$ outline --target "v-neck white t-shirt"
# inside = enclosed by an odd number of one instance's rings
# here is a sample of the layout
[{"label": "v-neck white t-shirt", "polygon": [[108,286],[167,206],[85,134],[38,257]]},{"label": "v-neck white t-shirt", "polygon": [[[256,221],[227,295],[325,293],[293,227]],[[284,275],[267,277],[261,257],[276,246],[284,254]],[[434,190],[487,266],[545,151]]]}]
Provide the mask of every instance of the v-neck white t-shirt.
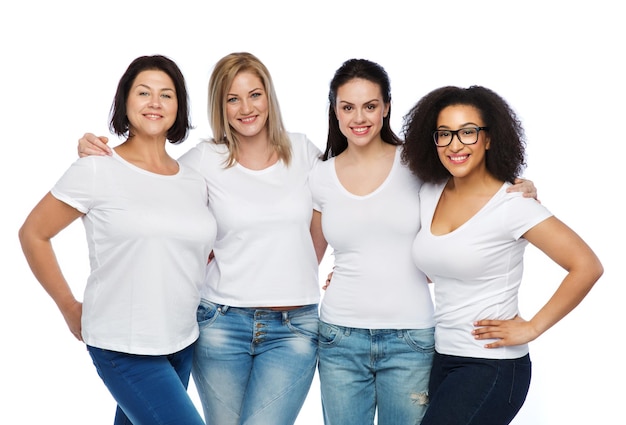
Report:
[{"label": "v-neck white t-shirt", "polygon": [[333,251],[334,259],[333,277],[330,285],[324,294],[320,310],[320,320],[340,326],[370,329],[422,329],[433,327],[433,307],[426,277],[414,264],[411,254],[411,246],[420,226],[419,209],[419,191],[421,183],[401,161],[402,146],[398,146],[389,175],[377,189],[365,196],[354,195],[342,185],[335,171],[335,157],[319,163],[311,174],[310,182],[315,209],[321,212],[323,233]]},{"label": "v-neck white t-shirt", "polygon": [[162,175],[149,172],[131,164],[114,152],[112,156],[91,156],[79,159],[67,170],[51,191],[53,196],[85,214],[82,218],[86,233],[91,269],[84,293],[82,323],[82,335],[86,344],[104,349],[134,354],[155,355],[171,354],[188,346],[196,340],[199,334],[196,315],[205,268],[216,234],[216,223],[207,205],[208,197],[206,183],[201,175],[182,165],[176,175]]},{"label": "v-neck white t-shirt", "polygon": [[415,239],[413,250],[414,262],[433,280],[435,299],[435,331],[436,351],[442,354],[482,358],[508,359],[521,357],[528,353],[528,344],[491,349],[483,348],[490,340],[475,340],[471,334],[474,321],[482,319],[510,319],[519,314],[518,301],[518,291],[522,280],[524,251],[528,243],[521,235],[553,214],[534,199],[524,198],[520,192],[507,193],[508,183],[503,184],[497,193],[470,219],[454,231],[441,235],[432,235],[431,230],[432,219],[446,182],[439,184],[424,184],[420,193],[422,228]]}]

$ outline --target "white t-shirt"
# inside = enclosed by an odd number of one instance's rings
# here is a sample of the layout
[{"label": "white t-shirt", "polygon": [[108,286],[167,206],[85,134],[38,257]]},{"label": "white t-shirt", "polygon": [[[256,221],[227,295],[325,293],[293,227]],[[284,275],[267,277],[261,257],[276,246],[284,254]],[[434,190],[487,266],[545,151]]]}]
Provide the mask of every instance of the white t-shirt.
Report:
[{"label": "white t-shirt", "polygon": [[196,317],[204,271],[216,235],[216,223],[207,206],[207,186],[201,175],[183,166],[176,175],[167,176],[152,173],[132,165],[114,153],[112,157],[91,156],[79,159],[71,166],[51,190],[52,195],[85,214],[82,219],[86,232],[91,270],[84,293],[82,323],[82,335],[86,344],[104,349],[134,354],[157,355],[170,354],[185,348],[196,340],[199,334]]},{"label": "white t-shirt", "polygon": [[482,319],[510,319],[519,314],[518,303],[518,292],[523,272],[523,253],[528,242],[521,236],[536,225],[551,216],[550,212],[535,200],[522,197],[522,193],[507,193],[506,188],[511,184],[505,183],[480,211],[457,229],[447,234],[435,236],[430,230],[434,212],[444,187],[443,184],[424,184],[420,193],[421,203],[422,228],[414,241],[413,254],[416,263],[434,282],[436,308],[435,313],[436,328],[435,332],[436,350],[442,354],[471,357],[501,359],[518,358],[528,353],[528,344],[490,349],[482,347],[490,340],[475,340],[471,334],[474,321]]},{"label": "white t-shirt", "polygon": [[402,147],[398,147],[392,168],[384,182],[373,192],[364,196],[354,195],[344,188],[338,178],[335,169],[335,157],[319,163],[312,172],[310,180],[315,209],[322,213],[322,226],[325,237],[334,252],[334,265],[332,281],[325,293],[321,306],[320,317],[323,321],[340,326],[371,329],[422,329],[433,327],[433,307],[426,277],[414,264],[411,254],[411,246],[420,226],[419,211],[419,191],[421,183],[400,160]]},{"label": "white t-shirt", "polygon": [[209,141],[202,142],[181,157],[180,161],[201,173],[209,185],[209,205],[217,220],[218,230],[214,249],[215,259],[209,264],[202,297],[215,303],[239,307],[261,307],[318,304],[320,295],[317,260],[310,233],[312,210],[311,194],[308,185],[308,174],[320,155],[320,150],[301,134],[290,133],[292,148],[292,161],[288,167],[281,161],[265,169],[256,171],[245,168],[237,163],[229,168],[225,168],[228,152],[226,146]]}]

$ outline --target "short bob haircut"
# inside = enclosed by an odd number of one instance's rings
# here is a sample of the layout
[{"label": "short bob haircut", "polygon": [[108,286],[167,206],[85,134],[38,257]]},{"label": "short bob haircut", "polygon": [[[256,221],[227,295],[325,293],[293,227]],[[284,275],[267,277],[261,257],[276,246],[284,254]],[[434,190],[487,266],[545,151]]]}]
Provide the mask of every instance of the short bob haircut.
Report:
[{"label": "short bob haircut", "polygon": [[390,124],[391,108],[391,91],[390,80],[387,73],[383,67],[376,63],[365,59],[349,59],[342,64],[337,70],[330,84],[328,99],[329,99],[329,126],[326,149],[322,157],[323,160],[336,156],[343,152],[348,146],[348,142],[346,137],[340,130],[336,113],[337,93],[340,87],[354,79],[361,79],[369,81],[379,86],[385,106],[389,106],[388,114],[383,120],[383,125],[381,131],[381,137],[384,142],[394,145],[398,145],[402,144],[400,137],[395,134],[391,128]]},{"label": "short bob haircut", "polygon": [[253,54],[246,52],[236,52],[227,55],[217,62],[209,80],[208,95],[208,113],[215,143],[227,145],[229,152],[229,157],[226,163],[227,168],[234,165],[238,158],[239,144],[237,134],[230,126],[226,112],[226,105],[228,92],[236,76],[241,73],[248,72],[258,77],[261,81],[268,100],[268,119],[266,124],[270,141],[280,160],[289,165],[292,153],[290,140],[284,126],[272,78],[266,66]]},{"label": "short bob haircut", "polygon": [[402,158],[411,170],[415,174],[425,182],[437,183],[447,180],[451,175],[441,162],[433,138],[433,133],[436,129],[439,114],[444,108],[454,105],[467,105],[476,108],[480,114],[490,138],[490,147],[486,154],[486,166],[489,173],[499,180],[513,183],[525,167],[525,135],[521,123],[516,114],[503,98],[491,90],[480,86],[473,86],[466,88],[448,86],[434,90],[425,96],[405,115],[402,132],[405,142]]},{"label": "short bob haircut", "polygon": [[136,78],[141,72],[149,70],[157,70],[166,73],[173,81],[178,103],[177,116],[173,125],[168,131],[166,137],[171,143],[176,144],[183,142],[187,137],[192,126],[190,121],[189,100],[184,77],[178,66],[170,59],[161,55],[142,56],[135,59],[129,66],[119,81],[113,103],[111,107],[109,127],[112,133],[129,138],[134,137],[130,130],[130,124],[127,115],[126,103],[133,84]]}]

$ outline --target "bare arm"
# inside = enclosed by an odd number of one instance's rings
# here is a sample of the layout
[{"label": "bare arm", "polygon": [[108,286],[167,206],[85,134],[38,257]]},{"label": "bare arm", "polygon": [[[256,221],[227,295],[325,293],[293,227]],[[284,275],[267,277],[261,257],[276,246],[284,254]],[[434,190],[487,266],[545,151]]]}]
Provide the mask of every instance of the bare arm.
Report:
[{"label": "bare arm", "polygon": [[77,148],[79,157],[83,157],[91,155],[100,155],[100,156],[112,154],[111,148],[107,145],[108,141],[108,138],[103,136],[98,137],[91,133],[86,133],[79,139]]},{"label": "bare arm", "polygon": [[320,211],[313,210],[313,214],[310,229],[312,239],[318,262],[318,264],[322,261],[328,245],[323,234],[321,220],[322,215]]},{"label": "bare arm", "polygon": [[35,277],[56,303],[72,333],[78,340],[82,341],[81,326],[82,304],[76,300],[60,269],[51,243],[51,239],[75,220],[84,214],[57,199],[49,193],[32,210],[19,231],[19,238],[26,259]]},{"label": "bare arm", "polygon": [[498,341],[486,345],[487,348],[524,344],[535,339],[546,331],[568,314],[580,303],[603,273],[603,266],[593,251],[576,233],[555,217],[551,217],[529,230],[524,236],[528,241],[537,247],[568,272],[567,274],[549,301],[528,322],[518,317],[511,320],[481,320],[475,323],[476,328],[473,333],[476,339],[498,338]]}]

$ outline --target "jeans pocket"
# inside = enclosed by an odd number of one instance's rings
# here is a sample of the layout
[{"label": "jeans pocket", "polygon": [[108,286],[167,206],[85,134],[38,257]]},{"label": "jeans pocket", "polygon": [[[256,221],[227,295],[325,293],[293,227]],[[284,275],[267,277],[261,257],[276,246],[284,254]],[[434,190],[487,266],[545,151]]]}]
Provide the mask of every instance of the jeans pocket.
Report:
[{"label": "jeans pocket", "polygon": [[403,331],[404,340],[413,350],[427,354],[431,354],[434,353],[435,346],[434,335],[434,328],[427,328],[425,329],[407,329]]},{"label": "jeans pocket", "polygon": [[319,346],[322,347],[329,348],[338,345],[342,338],[343,333],[341,327],[336,326],[325,322],[319,321]]},{"label": "jeans pocket", "polygon": [[196,315],[197,321],[200,328],[204,328],[213,324],[219,315],[221,310],[221,306],[208,301],[203,299],[198,307]]},{"label": "jeans pocket", "polygon": [[313,313],[314,314],[304,314],[291,316],[286,324],[291,332],[299,336],[309,339],[317,345],[318,339],[318,324],[319,320],[317,314]]}]

